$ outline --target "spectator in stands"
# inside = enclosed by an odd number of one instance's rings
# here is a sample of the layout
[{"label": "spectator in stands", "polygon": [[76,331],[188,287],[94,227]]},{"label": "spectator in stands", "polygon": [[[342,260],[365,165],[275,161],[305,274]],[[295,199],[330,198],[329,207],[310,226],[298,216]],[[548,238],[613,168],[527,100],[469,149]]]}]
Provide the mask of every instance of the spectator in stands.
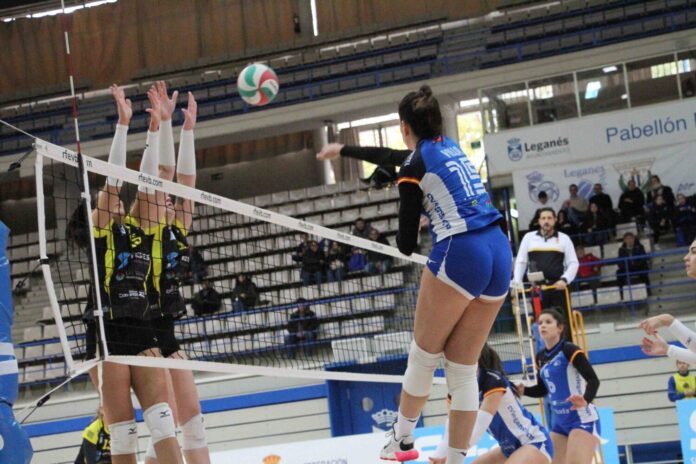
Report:
[{"label": "spectator in stands", "polygon": [[575,278],[578,268],[578,262],[572,240],[565,234],[555,230],[556,217],[552,208],[542,208],[539,221],[540,231],[529,232],[525,235],[520,245],[515,263],[513,281],[521,286],[523,279],[528,272],[542,272],[545,284],[553,287],[542,292],[542,304],[544,309],[554,307],[566,311],[566,288]]},{"label": "spectator in stands", "polygon": [[541,209],[545,206],[548,201],[548,196],[545,191],[541,191],[537,196],[538,201],[541,207],[536,210],[534,216],[529,225],[529,230],[531,231],[538,230],[539,228],[538,220]]},{"label": "spectator in stands", "polygon": [[347,259],[344,247],[340,242],[333,241],[330,246],[326,260],[326,273],[328,282],[340,282],[344,279],[346,272],[346,261]]},{"label": "spectator in stands", "polygon": [[620,288],[621,296],[623,299],[623,286],[627,284],[632,285],[639,283],[645,283],[648,295],[651,294],[649,275],[648,276],[649,266],[649,262],[647,258],[641,257],[646,255],[645,247],[636,239],[635,233],[630,232],[626,232],[623,237],[623,242],[619,249],[618,257],[623,259],[617,263],[618,267],[616,274],[617,282]]},{"label": "spectator in stands", "polygon": [[613,212],[613,203],[611,197],[607,194],[603,192],[603,187],[601,183],[596,183],[593,187],[593,194],[590,196],[589,201],[590,207],[592,204],[596,204],[601,212],[610,219],[611,219]]},{"label": "spectator in stands", "polygon": [[258,304],[258,289],[254,282],[245,274],[239,274],[235,280],[235,286],[232,293],[232,303],[234,311],[240,311],[248,309],[251,309]]},{"label": "spectator in stands", "polygon": [[305,345],[305,353],[311,355],[313,345],[317,338],[319,326],[319,322],[315,313],[309,309],[309,305],[304,298],[300,298],[296,301],[298,308],[294,313],[290,315],[287,328],[288,334],[285,339],[285,343],[288,351],[289,358],[294,359],[297,345]]},{"label": "spectator in stands", "polygon": [[294,252],[292,256],[293,261],[300,263],[302,262],[302,257],[304,253],[309,247],[310,241],[310,236],[306,232],[301,235],[301,240],[299,244],[295,248]]},{"label": "spectator in stands", "polygon": [[196,316],[215,313],[220,309],[222,300],[220,295],[211,284],[208,280],[203,280],[202,287],[195,295],[192,302],[192,307]]},{"label": "spectator in stands", "polygon": [[590,253],[586,253],[584,246],[578,245],[576,248],[576,253],[579,263],[578,273],[579,281],[575,281],[574,289],[579,290],[588,288],[592,290],[595,303],[597,302],[597,289],[600,285],[601,259]]},{"label": "spectator in stands", "polygon": [[582,230],[584,234],[583,239],[584,243],[591,246],[594,245],[604,245],[609,239],[610,222],[604,211],[600,209],[599,204],[595,202],[596,203],[590,203],[588,211],[584,218]]},{"label": "spectator in stands", "polygon": [[[367,251],[367,264],[365,270],[370,274],[383,274],[389,271],[393,262],[390,256],[374,251]],[[371,227],[369,234],[369,240],[377,242],[386,246],[390,246],[388,239],[381,234],[377,229]]]},{"label": "spectator in stands", "polygon": [[658,194],[653,202],[648,204],[648,221],[653,233],[653,239],[656,245],[657,244],[661,235],[670,230],[674,205],[671,208],[666,202],[662,195]]},{"label": "spectator in stands", "polygon": [[696,376],[689,371],[690,365],[686,362],[676,360],[677,372],[670,377],[668,383],[668,397],[670,401],[675,402],[678,400],[687,399],[693,399],[696,395]]},{"label": "spectator in stands", "polygon": [[685,195],[681,193],[677,195],[677,203],[675,211],[674,222],[676,237],[676,246],[688,246],[696,237],[696,208],[692,205],[688,203]]},{"label": "spectator in stands", "polygon": [[365,221],[362,217],[358,217],[355,221],[354,225],[351,231],[352,234],[358,236],[362,238],[369,239],[369,233],[371,229],[369,223]]},{"label": "spectator in stands", "polygon": [[575,225],[568,220],[567,210],[561,209],[558,213],[556,227],[557,230],[571,237],[573,240],[577,239],[578,229]]},{"label": "spectator in stands", "polygon": [[301,257],[301,278],[304,285],[310,285],[314,283],[320,285],[323,279],[322,277],[324,264],[324,256],[319,247],[319,243],[314,240],[310,240],[308,248],[305,249]]},{"label": "spectator in stands", "polygon": [[573,209],[577,214],[580,221],[584,218],[584,216],[588,209],[588,201],[584,198],[578,195],[578,186],[575,184],[570,184],[569,189],[570,196],[568,199],[569,207]]},{"label": "spectator in stands", "polygon": [[620,219],[624,222],[636,221],[642,224],[644,221],[644,213],[645,197],[642,191],[638,188],[635,180],[632,179],[628,181],[627,189],[622,194],[619,200]]},{"label": "spectator in stands", "polygon": [[366,251],[356,247],[351,250],[351,255],[348,261],[348,273],[363,271],[367,265],[367,253]]},{"label": "spectator in stands", "polygon": [[84,430],[82,434],[82,442],[79,453],[75,460],[74,464],[110,464],[112,461],[111,456],[110,445],[111,439],[109,431],[104,421],[104,417],[103,408],[100,406],[94,419]]},{"label": "spectator in stands", "polygon": [[576,210],[571,206],[570,200],[565,200],[562,205],[559,211],[564,213],[565,218],[566,222],[572,226],[576,231],[581,229],[583,220],[583,216]]},{"label": "spectator in stands", "polygon": [[662,185],[659,175],[652,175],[650,179],[650,184],[651,190],[648,192],[646,200],[648,204],[656,202],[658,195],[662,195],[663,199],[670,212],[673,210],[676,201],[675,196],[671,187]]}]

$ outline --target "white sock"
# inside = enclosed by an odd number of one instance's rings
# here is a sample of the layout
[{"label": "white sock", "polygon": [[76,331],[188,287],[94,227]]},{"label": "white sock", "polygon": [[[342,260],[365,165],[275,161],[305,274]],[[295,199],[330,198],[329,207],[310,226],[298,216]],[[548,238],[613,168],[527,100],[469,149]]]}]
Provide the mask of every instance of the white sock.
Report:
[{"label": "white sock", "polygon": [[177,173],[187,175],[196,175],[196,166],[195,147],[193,130],[182,130],[181,132],[178,156]]},{"label": "white sock", "polygon": [[[152,132],[148,131],[146,139],[146,147],[143,153],[140,166],[140,172],[154,176],[158,176],[159,172],[159,132]],[[156,190],[141,185],[137,190],[150,194],[154,194]]]},{"label": "white sock", "polygon": [[159,138],[160,150],[160,155],[159,164],[166,166],[173,166],[176,164],[174,148],[174,142],[172,126],[172,121],[171,120],[161,121],[160,126],[160,134]]},{"label": "white sock", "polygon": [[401,412],[399,409],[395,430],[395,438],[399,439],[403,437],[412,435],[413,432],[416,427],[419,417],[413,418],[409,418],[404,416]]},{"label": "white sock", "polygon": [[467,451],[466,449],[458,449],[450,447],[449,446],[447,456],[447,464],[464,464],[465,459]]},{"label": "white sock", "polygon": [[[126,164],[126,150],[128,126],[119,124],[117,124],[113,140],[111,146],[109,154],[108,162],[114,165],[124,167]],[[108,185],[120,187],[122,183],[121,180],[111,177],[107,177],[107,183]]]}]

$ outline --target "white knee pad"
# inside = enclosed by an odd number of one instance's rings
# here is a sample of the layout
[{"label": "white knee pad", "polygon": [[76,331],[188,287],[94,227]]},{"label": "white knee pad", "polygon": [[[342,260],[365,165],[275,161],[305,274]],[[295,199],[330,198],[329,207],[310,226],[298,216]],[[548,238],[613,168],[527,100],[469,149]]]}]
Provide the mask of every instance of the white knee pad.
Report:
[{"label": "white knee pad", "polygon": [[167,403],[158,403],[147,409],[143,414],[145,422],[149,429],[151,434],[151,438],[153,445],[155,445],[162,440],[176,437],[174,421],[172,411]]},{"label": "white knee pad", "polygon": [[479,399],[477,373],[478,365],[465,365],[452,362],[447,360],[445,364],[445,370],[448,389],[452,397],[451,409],[459,411],[477,411],[479,407]]},{"label": "white knee pad", "polygon": [[414,340],[410,346],[407,369],[404,375],[403,388],[405,392],[413,396],[420,397],[429,396],[432,388],[433,378],[433,374],[439,363],[443,353],[432,354],[427,352],[419,347]]},{"label": "white knee pad", "polygon": [[111,441],[111,455],[125,455],[137,453],[137,444],[138,432],[136,422],[133,420],[115,423],[109,426]]},{"label": "white knee pad", "polygon": [[146,450],[145,457],[151,459],[156,460],[157,458],[156,452],[151,437],[148,441],[148,446]]},{"label": "white knee pad", "polygon": [[206,431],[205,429],[204,418],[202,414],[198,414],[179,427],[182,433],[182,446],[183,450],[193,450],[207,447]]}]

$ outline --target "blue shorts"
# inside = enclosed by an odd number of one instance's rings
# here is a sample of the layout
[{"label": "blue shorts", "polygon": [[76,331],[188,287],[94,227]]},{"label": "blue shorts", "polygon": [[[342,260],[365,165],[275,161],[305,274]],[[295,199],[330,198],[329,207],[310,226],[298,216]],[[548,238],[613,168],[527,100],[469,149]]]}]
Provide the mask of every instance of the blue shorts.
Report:
[{"label": "blue shorts", "polygon": [[512,275],[512,255],[509,242],[498,225],[493,225],[445,238],[435,244],[428,258],[427,265],[429,269],[435,276],[461,293],[469,299],[480,298],[484,300],[498,300],[507,295]]},{"label": "blue shorts", "polygon": [[[553,442],[547,434],[547,438],[544,442],[531,443],[525,444],[536,447],[547,459],[550,464],[554,455]],[[509,446],[504,446],[500,446],[501,451],[506,458],[510,458],[510,456],[522,446],[526,446],[524,445],[511,447]]]},{"label": "blue shorts", "polygon": [[582,422],[576,410],[571,412],[573,413],[560,415],[556,414],[553,415],[553,426],[551,431],[564,436],[569,436],[573,429],[579,429],[594,435],[599,436],[601,432],[600,424],[598,419],[593,421],[586,422]]}]

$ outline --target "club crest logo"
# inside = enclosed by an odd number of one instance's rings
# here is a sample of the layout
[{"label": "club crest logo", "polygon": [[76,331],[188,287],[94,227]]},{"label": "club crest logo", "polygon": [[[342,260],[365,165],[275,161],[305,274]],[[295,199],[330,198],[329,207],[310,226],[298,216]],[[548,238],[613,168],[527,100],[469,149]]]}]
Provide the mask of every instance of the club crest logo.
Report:
[{"label": "club crest logo", "polygon": [[510,160],[515,162],[519,161],[523,158],[524,154],[522,145],[522,141],[518,138],[512,138],[507,141],[507,150],[508,156]]},{"label": "club crest logo", "polygon": [[531,201],[536,204],[539,204],[538,196],[541,191],[546,193],[550,203],[556,202],[560,195],[560,190],[557,184],[551,181],[544,179],[544,174],[538,171],[534,171],[526,176],[528,185],[528,194]]},{"label": "club crest logo", "polygon": [[373,430],[382,431],[389,430],[392,424],[397,421],[398,416],[398,412],[385,408],[371,415],[374,422],[373,426]]}]

